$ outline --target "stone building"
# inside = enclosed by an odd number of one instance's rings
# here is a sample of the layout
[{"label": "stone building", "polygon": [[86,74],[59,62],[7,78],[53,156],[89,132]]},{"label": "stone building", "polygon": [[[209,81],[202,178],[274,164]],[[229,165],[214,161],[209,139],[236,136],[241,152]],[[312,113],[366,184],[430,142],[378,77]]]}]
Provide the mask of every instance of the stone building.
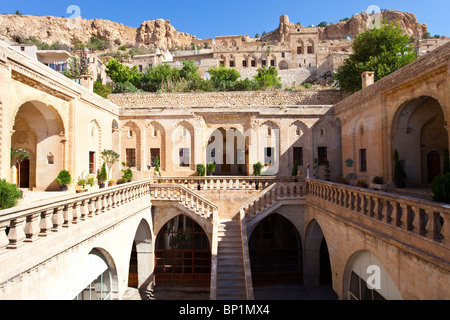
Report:
[{"label": "stone building", "polygon": [[[371,84],[371,74],[364,75],[365,88],[349,97],[335,91],[305,91],[239,92],[115,95],[106,100],[21,52],[0,43],[0,178],[17,183],[18,169],[11,161],[11,148],[20,147],[30,150],[31,158],[21,166],[21,187],[27,195],[43,190],[41,201],[25,203],[0,212],[0,299],[123,299],[129,287],[152,291],[157,299],[178,289],[203,299],[262,299],[266,288],[279,299],[277,287],[283,285],[284,294],[292,295],[299,288],[319,289],[324,283],[334,299],[448,299],[450,219],[449,206],[424,199],[413,187],[426,187],[431,178],[439,174],[443,161],[442,148],[449,146],[450,44],[444,45],[379,81]],[[134,181],[79,194],[74,191],[78,179],[99,169],[103,162],[101,152],[107,148],[120,154],[119,162],[113,166],[111,177],[119,181],[122,176],[120,161],[132,169]],[[374,176],[381,176],[392,185],[388,193],[335,182],[351,173],[369,184]],[[393,151],[398,149],[408,175],[408,196],[403,196],[393,185]],[[68,192],[48,193],[60,189],[56,177],[62,168],[68,170],[74,179]],[[197,177],[195,165],[216,162],[216,170],[212,176]],[[253,176],[253,165],[259,161],[262,166],[262,176]],[[156,156],[160,161],[161,177],[154,172]],[[286,55],[288,64],[295,58]],[[298,172],[292,172],[296,161]]]}]

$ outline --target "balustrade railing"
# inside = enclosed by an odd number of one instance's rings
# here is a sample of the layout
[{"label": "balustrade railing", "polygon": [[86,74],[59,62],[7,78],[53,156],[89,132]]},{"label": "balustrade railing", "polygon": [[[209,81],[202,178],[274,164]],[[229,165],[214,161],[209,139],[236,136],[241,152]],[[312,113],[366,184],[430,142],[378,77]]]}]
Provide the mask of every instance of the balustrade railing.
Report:
[{"label": "balustrade railing", "polygon": [[282,200],[286,200],[297,199],[303,198],[305,191],[305,184],[303,180],[299,182],[279,182],[273,183],[263,191],[245,203],[242,207],[245,213],[248,218],[252,218],[259,214],[276,203]]},{"label": "balustrade railing", "polygon": [[193,176],[189,177],[153,177],[153,183],[176,184],[182,185],[191,190],[263,190],[271,184],[275,182],[290,182],[295,181],[296,177],[258,176]]},{"label": "balustrade railing", "polygon": [[442,243],[448,246],[450,242],[450,205],[404,196],[362,188],[348,186],[331,182],[308,179],[307,186],[308,198],[314,197],[347,209],[360,215],[374,219],[385,225],[437,242]]},{"label": "balustrade railing", "polygon": [[73,225],[84,222],[97,215],[105,214],[108,210],[122,206],[134,200],[145,196],[150,193],[150,180],[142,180],[137,182],[133,182],[103,189],[93,192],[80,193],[49,200],[45,200],[27,205],[23,205],[0,211],[0,253],[5,250],[10,249],[16,249],[21,246],[38,240],[41,237],[45,237],[55,232],[61,232],[69,228]]},{"label": "balustrade railing", "polygon": [[179,184],[175,184],[167,183],[163,184],[156,183],[158,184],[151,184],[151,197],[152,201],[162,200],[171,201],[175,201],[192,210],[203,217],[211,220],[218,211],[218,207],[215,204],[189,189],[183,185]]}]

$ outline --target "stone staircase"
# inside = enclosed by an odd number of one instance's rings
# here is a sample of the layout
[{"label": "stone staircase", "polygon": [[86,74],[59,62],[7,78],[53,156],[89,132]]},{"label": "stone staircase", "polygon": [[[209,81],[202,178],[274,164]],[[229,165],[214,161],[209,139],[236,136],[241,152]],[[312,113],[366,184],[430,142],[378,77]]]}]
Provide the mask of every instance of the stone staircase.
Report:
[{"label": "stone staircase", "polygon": [[238,220],[219,220],[218,231],[218,244],[217,267],[217,300],[243,300],[247,299],[247,294],[243,252],[240,221]]}]

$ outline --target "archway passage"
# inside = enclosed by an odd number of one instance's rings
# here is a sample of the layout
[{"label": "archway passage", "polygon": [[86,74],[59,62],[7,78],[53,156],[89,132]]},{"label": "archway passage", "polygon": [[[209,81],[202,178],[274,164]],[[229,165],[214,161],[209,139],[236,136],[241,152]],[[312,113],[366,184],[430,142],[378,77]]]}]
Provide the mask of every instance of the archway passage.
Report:
[{"label": "archway passage", "polygon": [[155,274],[155,286],[181,287],[202,287],[209,290],[211,269],[211,252],[208,237],[199,224],[192,219],[184,215],[179,215],[165,224],[158,234],[156,241],[155,257],[156,261]]},{"label": "archway passage", "polygon": [[215,170],[214,175],[246,175],[247,173],[248,154],[244,151],[249,148],[243,133],[234,128],[227,129],[221,128],[215,129],[208,139],[208,144],[206,150],[206,163],[211,162],[215,162]]},{"label": "archway passage", "polygon": [[[398,108],[392,123],[392,154],[394,154],[394,149],[398,151],[400,159],[403,163],[407,176],[406,187],[423,187],[428,185],[434,177],[440,174],[443,167],[443,161],[444,149],[449,147],[448,133],[444,123],[446,123],[443,109],[438,100],[428,96],[421,96],[421,97],[408,101]],[[392,167],[394,167],[393,159],[391,159],[392,163]]]},{"label": "archway passage", "polygon": [[302,249],[300,237],[295,227],[289,220],[278,214],[274,213],[269,215],[257,225],[250,238],[249,247],[252,275],[253,286],[276,284],[303,284],[302,265]]},{"label": "archway passage", "polygon": [[[56,180],[57,175],[64,168],[65,154],[65,131],[63,122],[61,117],[56,109],[41,102],[37,101],[32,101],[22,104],[19,108],[14,120],[13,133],[11,137],[11,149],[24,148],[28,150],[30,154],[30,161],[21,163],[20,182],[20,186],[26,188],[35,188],[39,190],[59,190],[59,184]],[[12,167],[12,177],[17,180],[18,173],[14,163],[11,163]]]}]

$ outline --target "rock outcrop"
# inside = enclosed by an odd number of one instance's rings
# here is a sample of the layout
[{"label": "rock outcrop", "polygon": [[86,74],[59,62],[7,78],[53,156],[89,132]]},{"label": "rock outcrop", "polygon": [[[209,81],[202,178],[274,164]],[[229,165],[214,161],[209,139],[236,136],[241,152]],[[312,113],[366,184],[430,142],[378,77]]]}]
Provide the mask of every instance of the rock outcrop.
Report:
[{"label": "rock outcrop", "polygon": [[[349,36],[355,36],[369,28],[373,22],[375,17],[364,12],[363,13],[354,15],[351,19],[342,21],[328,26],[319,28],[319,36],[321,40],[345,38]],[[398,24],[405,32],[405,33],[418,39],[422,39],[425,33],[429,31],[426,24],[420,24],[414,14],[398,11],[388,10],[380,13],[381,17],[381,22],[385,20],[389,23]]]},{"label": "rock outcrop", "polygon": [[[353,37],[368,29],[376,18],[373,14],[368,14],[364,12],[355,15],[350,19],[341,21],[337,23],[328,25],[327,27],[318,27],[319,35],[319,40],[326,40],[343,39],[349,37]],[[405,33],[418,39],[422,39],[424,35],[428,30],[427,25],[419,23],[415,15],[411,13],[389,10],[387,10],[380,13],[380,22],[385,20],[389,23],[397,23],[405,32]],[[283,42],[289,35],[289,33],[295,29],[304,29],[306,27],[289,22],[289,18],[285,15],[280,17],[280,22],[279,26],[276,30],[272,31],[261,37],[262,41],[276,41]]]},{"label": "rock outcrop", "polygon": [[186,33],[180,33],[172,26],[169,21],[161,19],[143,22],[139,28],[133,28],[114,22],[107,20],[97,19],[91,20],[79,18],[72,19],[49,16],[26,16],[11,15],[0,15],[0,39],[14,43],[17,43],[30,37],[34,37],[44,43],[51,44],[58,42],[63,45],[72,46],[78,42],[87,43],[92,36],[105,40],[114,45],[125,45],[128,47],[141,47],[166,49],[179,46],[190,46],[191,42],[198,43],[201,41],[195,37]]}]

